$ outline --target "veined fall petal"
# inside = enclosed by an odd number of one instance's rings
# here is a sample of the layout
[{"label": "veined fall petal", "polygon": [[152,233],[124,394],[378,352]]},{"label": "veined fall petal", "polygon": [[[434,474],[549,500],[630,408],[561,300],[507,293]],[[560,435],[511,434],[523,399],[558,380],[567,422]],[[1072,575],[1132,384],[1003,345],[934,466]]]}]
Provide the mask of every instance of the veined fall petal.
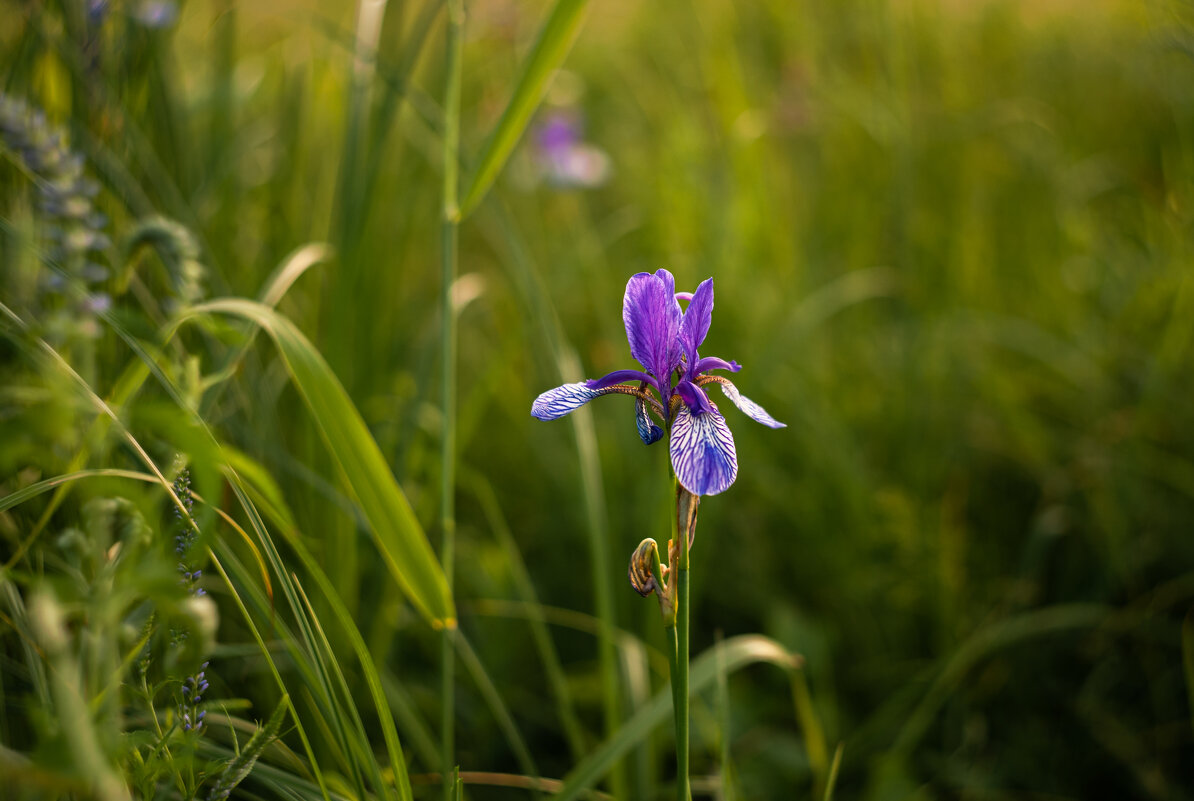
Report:
[{"label": "veined fall petal", "polygon": [[725,395],[744,413],[752,419],[759,423],[774,429],[783,428],[787,425],[775,419],[760,405],[742,394],[732,382],[719,376],[706,376],[701,383],[717,383]]},{"label": "veined fall petal", "polygon": [[670,443],[670,454],[677,479],[684,488],[695,495],[715,495],[727,489],[736,478],[738,467],[735,447],[732,434],[716,407],[706,413],[694,413],[685,405],[681,405],[672,424]]},{"label": "veined fall petal", "polygon": [[531,413],[533,417],[542,420],[554,420],[566,415],[593,399],[607,393],[600,389],[589,389],[584,382],[565,384],[540,394],[533,403]]}]

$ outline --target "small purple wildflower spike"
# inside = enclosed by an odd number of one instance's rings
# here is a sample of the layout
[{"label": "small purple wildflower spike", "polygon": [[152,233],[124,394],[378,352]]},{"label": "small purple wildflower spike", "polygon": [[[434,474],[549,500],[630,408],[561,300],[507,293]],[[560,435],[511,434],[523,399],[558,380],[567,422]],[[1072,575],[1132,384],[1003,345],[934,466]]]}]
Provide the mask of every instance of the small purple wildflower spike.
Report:
[{"label": "small purple wildflower spike", "polygon": [[45,234],[48,246],[44,251],[46,263],[54,268],[40,277],[39,300],[44,306],[45,331],[53,337],[78,336],[91,339],[100,332],[95,318],[111,309],[112,300],[98,288],[110,276],[107,268],[97,263],[111,247],[111,240],[100,230],[107,225],[107,218],[96,211],[94,201],[99,185],[85,174],[85,163],[82,155],[71,150],[62,131],[49,124],[44,113],[0,91],[0,144],[35,182],[37,189],[37,210],[46,223]]},{"label": "small purple wildflower spike", "polygon": [[[194,497],[192,493],[189,469],[182,466],[173,484],[173,489],[186,511],[175,508],[174,513],[181,526],[175,538],[175,552],[179,559],[177,570],[180,575],[180,582],[191,596],[201,598],[207,594],[199,584],[202,577],[202,569],[191,562],[197,549],[198,529],[193,518]],[[199,708],[209,684],[205,673],[210,662],[204,661],[196,672],[186,678],[180,688],[181,701],[178,706],[178,712],[184,732],[201,732],[204,726],[205,711]],[[187,630],[178,630],[173,633],[174,644],[179,645],[187,639]]]},{"label": "small purple wildflower spike", "polygon": [[[730,487],[737,477],[738,465],[733,436],[723,417],[703,387],[716,382],[730,401],[753,420],[774,429],[785,427],[723,376],[706,374],[713,370],[737,372],[742,368],[736,362],[698,354],[710,328],[713,305],[713,279],[704,280],[693,293],[676,292],[672,274],[662,269],[653,274],[639,272],[628,281],[623,304],[623,319],[632,356],[645,370],[620,369],[598,379],[564,385],[541,394],[532,405],[532,416],[546,421],[563,417],[598,396],[615,393],[635,396],[636,429],[647,446],[663,438],[664,432],[651,418],[651,412],[666,426],[673,469],[680,484],[693,495],[715,495]],[[679,300],[688,301],[687,310],[681,311]]]}]

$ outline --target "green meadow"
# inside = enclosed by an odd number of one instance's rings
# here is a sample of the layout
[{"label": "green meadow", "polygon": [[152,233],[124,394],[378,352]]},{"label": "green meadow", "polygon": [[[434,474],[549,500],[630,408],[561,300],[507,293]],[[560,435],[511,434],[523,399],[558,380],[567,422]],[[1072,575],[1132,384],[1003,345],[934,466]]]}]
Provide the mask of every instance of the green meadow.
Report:
[{"label": "green meadow", "polygon": [[[0,797],[12,800],[684,799],[735,801],[1194,799],[1194,6],[1187,0],[660,0],[363,0],[358,4],[310,0],[0,0]],[[530,416],[540,392],[636,365],[621,315],[628,278],[665,267],[684,293],[713,276],[717,301],[702,353],[741,363],[734,384],[788,427],[760,427],[717,392],[740,466],[732,487],[701,499],[687,582],[687,749],[680,749],[675,633],[626,578],[639,541],[675,537],[668,440],[644,446],[629,397],[601,398],[552,423]]]}]

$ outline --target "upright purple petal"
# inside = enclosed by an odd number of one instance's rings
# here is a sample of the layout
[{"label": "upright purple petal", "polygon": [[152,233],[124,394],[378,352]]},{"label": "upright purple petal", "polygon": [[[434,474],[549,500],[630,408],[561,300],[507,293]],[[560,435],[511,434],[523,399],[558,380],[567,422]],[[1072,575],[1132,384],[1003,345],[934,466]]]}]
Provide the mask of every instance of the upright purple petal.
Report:
[{"label": "upright purple petal", "polygon": [[688,375],[695,375],[694,368],[697,362],[697,350],[706,338],[710,326],[713,307],[713,278],[701,282],[684,312],[679,331],[680,340],[689,365]]},{"label": "upright purple petal", "polygon": [[670,374],[680,362],[680,352],[677,338],[682,314],[674,292],[674,279],[668,271],[660,269],[656,274],[638,273],[629,280],[624,297],[623,317],[632,356],[662,383],[667,383]]},{"label": "upright purple petal", "polygon": [[727,380],[722,379],[717,381],[723,392],[737,407],[755,421],[774,429],[786,427],[786,424],[780,422],[773,418],[763,407],[740,393],[736,386]]},{"label": "upright purple petal", "polygon": [[[664,289],[667,294],[673,298],[675,297],[675,282],[674,277],[666,268],[661,268],[653,275],[663,283]],[[675,310],[679,311],[679,307],[677,302]]]},{"label": "upright purple petal", "polygon": [[716,409],[702,414],[693,414],[686,405],[681,405],[672,425],[670,443],[670,454],[674,471],[681,485],[694,495],[715,495],[727,489],[735,480],[738,468],[733,437],[724,419]]},{"label": "upright purple petal", "polygon": [[591,400],[604,394],[608,394],[610,390],[590,389],[583,383],[569,383],[542,393],[533,403],[531,413],[533,417],[542,420],[553,420],[568,414]]}]

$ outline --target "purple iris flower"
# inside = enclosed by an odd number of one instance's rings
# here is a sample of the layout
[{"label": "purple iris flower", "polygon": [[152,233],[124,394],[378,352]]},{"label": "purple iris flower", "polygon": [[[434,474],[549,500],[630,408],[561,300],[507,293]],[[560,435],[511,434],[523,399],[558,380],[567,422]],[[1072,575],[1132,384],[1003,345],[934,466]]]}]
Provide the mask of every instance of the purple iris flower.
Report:
[{"label": "purple iris flower", "polygon": [[[629,279],[624,297],[623,318],[632,355],[645,370],[618,370],[598,379],[566,384],[541,394],[532,405],[532,416],[542,420],[558,419],[601,395],[617,393],[635,397],[637,430],[645,445],[662,439],[664,432],[652,419],[652,414],[668,428],[670,457],[676,476],[683,488],[696,495],[715,495],[727,489],[736,478],[738,467],[733,437],[722,415],[704,389],[715,382],[732,403],[754,420],[772,428],[786,427],[754,402],[742,395],[726,377],[706,374],[712,370],[740,371],[740,365],[712,356],[701,357],[698,351],[709,330],[713,306],[713,278],[703,281],[694,293],[676,293],[672,274],[662,268],[654,274],[640,272]],[[679,300],[688,301],[687,311],[681,311]]]}]

